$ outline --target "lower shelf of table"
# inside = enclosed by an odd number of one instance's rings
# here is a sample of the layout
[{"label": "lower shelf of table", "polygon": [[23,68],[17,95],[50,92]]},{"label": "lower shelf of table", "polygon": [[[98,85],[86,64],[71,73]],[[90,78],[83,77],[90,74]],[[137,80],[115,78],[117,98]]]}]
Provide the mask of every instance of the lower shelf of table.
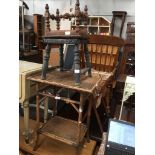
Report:
[{"label": "lower shelf of table", "polygon": [[[78,123],[75,121],[63,118],[59,116],[55,116],[49,120],[43,127],[39,129],[39,133],[52,138],[66,143],[71,145],[78,146],[81,141],[83,140],[87,130],[86,125],[82,124],[79,126],[78,127]],[[79,129],[80,131],[80,136],[79,133]]]},{"label": "lower shelf of table", "polygon": [[[19,148],[24,151],[28,153],[28,154],[37,155],[78,155],[93,155],[94,150],[96,145],[96,143],[94,140],[90,140],[89,144],[85,139],[84,144],[85,145],[83,145],[79,147],[78,148],[71,145],[69,145],[59,141],[53,140],[50,138],[46,136],[42,135],[40,135],[39,140],[39,146],[37,150],[35,151],[33,151],[33,148],[34,136],[32,132],[30,138],[30,143],[28,144],[25,143],[24,137],[23,132],[24,134],[24,118],[20,116],[19,119]],[[30,131],[34,131],[36,126],[36,121],[31,119],[30,118],[29,123]]]}]

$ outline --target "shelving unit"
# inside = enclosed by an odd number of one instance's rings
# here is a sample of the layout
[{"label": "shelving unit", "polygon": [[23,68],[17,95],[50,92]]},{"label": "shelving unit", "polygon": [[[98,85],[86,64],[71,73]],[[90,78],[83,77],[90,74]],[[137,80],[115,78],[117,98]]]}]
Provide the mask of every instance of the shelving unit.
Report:
[{"label": "shelving unit", "polygon": [[38,49],[42,49],[42,44],[41,39],[43,38],[41,38],[43,34],[43,22],[44,24],[43,20],[43,16],[39,14],[35,14],[33,15],[34,17],[34,26],[35,40],[35,45],[36,45]]},{"label": "shelving unit", "polygon": [[[93,35],[93,34],[108,35],[110,34],[110,26],[111,22],[104,17],[102,16],[89,16],[87,28],[88,34]],[[71,29],[75,29],[76,22],[74,18],[71,23]],[[84,24],[82,23],[80,23],[80,28],[84,28]]]}]

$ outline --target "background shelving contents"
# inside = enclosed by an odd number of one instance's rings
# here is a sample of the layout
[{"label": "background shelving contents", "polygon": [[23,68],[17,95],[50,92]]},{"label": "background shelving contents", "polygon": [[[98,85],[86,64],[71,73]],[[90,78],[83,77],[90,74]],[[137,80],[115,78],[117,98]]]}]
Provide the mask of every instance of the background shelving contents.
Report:
[{"label": "background shelving contents", "polygon": [[33,15],[34,19],[34,26],[35,40],[36,45],[38,49],[42,49],[42,43],[41,43],[43,32],[43,16],[39,14],[35,14]]},{"label": "background shelving contents", "polygon": [[[110,26],[111,22],[104,17],[102,16],[89,16],[87,28],[88,32],[90,35],[93,34],[108,35],[110,34]],[[76,22],[74,18],[71,23],[71,29],[75,29],[76,25]],[[84,27],[83,23],[80,23],[80,28],[83,28]]]}]

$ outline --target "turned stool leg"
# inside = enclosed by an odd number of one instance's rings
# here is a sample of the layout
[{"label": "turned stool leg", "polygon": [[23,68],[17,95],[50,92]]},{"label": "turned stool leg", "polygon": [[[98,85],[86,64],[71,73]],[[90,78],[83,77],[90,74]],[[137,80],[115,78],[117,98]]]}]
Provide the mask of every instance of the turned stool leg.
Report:
[{"label": "turned stool leg", "polygon": [[36,135],[34,142],[33,150],[35,151],[37,149],[39,138],[39,132],[40,124],[39,126],[40,122],[40,111],[39,113],[40,107],[40,97],[38,93],[36,96],[36,127],[35,131]]},{"label": "turned stool leg", "polygon": [[46,79],[46,73],[48,68],[48,64],[50,56],[50,50],[51,48],[49,44],[48,43],[45,50],[45,54],[43,62],[42,71],[41,79],[44,79],[42,80]]},{"label": "turned stool leg", "polygon": [[63,56],[63,44],[61,44],[59,49],[60,57],[60,71],[63,71],[63,63],[64,65]]},{"label": "turned stool leg", "polygon": [[89,68],[88,72],[88,76],[92,77],[91,76],[91,69],[90,56],[88,49],[88,48],[87,44],[84,44],[84,54],[86,62],[86,67]]},{"label": "turned stool leg", "polygon": [[75,85],[79,86],[80,84],[80,53],[79,49],[78,44],[75,44],[74,51],[74,71],[75,81]]}]

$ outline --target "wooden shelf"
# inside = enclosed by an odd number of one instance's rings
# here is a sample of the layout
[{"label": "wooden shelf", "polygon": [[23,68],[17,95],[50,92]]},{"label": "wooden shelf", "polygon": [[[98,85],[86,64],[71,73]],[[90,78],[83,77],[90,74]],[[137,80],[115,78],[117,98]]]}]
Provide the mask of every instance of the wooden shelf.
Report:
[{"label": "wooden shelf", "polygon": [[[81,141],[83,140],[87,130],[85,125],[83,124],[81,124],[81,127],[78,127],[78,123],[75,121],[74,121],[57,116],[55,116],[49,120],[40,130],[39,128],[39,133],[49,137],[53,139],[58,140],[62,142],[64,142],[71,145],[78,146]],[[78,139],[78,134],[79,128],[81,128],[81,132],[80,139]]]},{"label": "wooden shelf", "polygon": [[92,140],[91,139],[89,143],[88,144],[86,140],[84,141],[84,145],[79,147],[78,148],[61,142],[60,141],[52,140],[51,138],[40,135],[39,142],[39,147],[35,152],[34,150],[33,152],[34,131],[36,125],[36,121],[35,121],[31,119],[29,120],[30,122],[30,128],[32,132],[31,139],[30,138],[30,143],[28,144],[25,143],[24,138],[23,131],[24,133],[24,119],[23,117],[19,117],[19,145],[20,149],[25,151],[33,155],[69,155],[93,155],[93,152],[95,148],[96,142]]},{"label": "wooden shelf", "polygon": [[[108,35],[110,34],[110,26],[111,22],[102,16],[89,16],[87,28],[88,34],[93,35],[93,34]],[[71,23],[71,29],[74,29],[76,27],[76,23],[75,18]],[[83,25],[79,25],[81,28],[85,26]]]}]

